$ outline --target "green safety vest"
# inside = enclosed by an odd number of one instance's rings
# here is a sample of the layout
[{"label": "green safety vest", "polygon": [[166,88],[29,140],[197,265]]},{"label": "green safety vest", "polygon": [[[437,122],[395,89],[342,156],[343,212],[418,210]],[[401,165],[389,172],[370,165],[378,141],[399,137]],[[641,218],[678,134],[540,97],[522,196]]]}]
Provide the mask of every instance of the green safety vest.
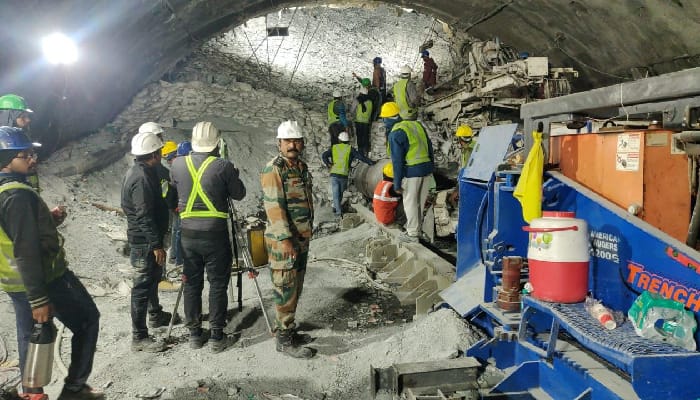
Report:
[{"label": "green safety vest", "polygon": [[348,144],[340,143],[332,146],[332,154],[333,164],[331,168],[330,173],[334,174],[348,176],[349,174],[350,165],[351,146]]},{"label": "green safety vest", "polygon": [[403,130],[406,134],[409,142],[409,149],[405,157],[406,166],[411,166],[416,165],[430,161],[430,157],[428,143],[428,137],[422,125],[416,121],[400,121],[395,124],[392,131],[399,129]]},{"label": "green safety vest", "polygon": [[[188,170],[192,179],[192,188],[184,211],[180,213],[180,219],[193,218],[228,218],[228,213],[219,211],[215,207],[202,188],[200,181],[206,169],[211,163],[218,158],[211,156],[207,157],[198,170],[196,170],[193,163],[190,154],[185,159]],[[207,208],[206,210],[193,210],[194,202],[198,196]]]},{"label": "green safety vest", "polygon": [[328,118],[328,125],[332,124],[341,120],[338,114],[336,114],[334,109],[337,100],[334,99],[329,103],[327,112]]},{"label": "green safety vest", "polygon": [[[15,260],[13,243],[2,227],[0,227],[0,289],[8,293],[25,292],[26,290],[17,266]],[[0,186],[0,194],[6,190],[19,189],[29,190],[36,193],[35,189],[28,185],[20,182],[9,182]],[[59,234],[61,246],[61,250],[57,255],[56,260],[62,251],[62,239]],[[51,273],[44,275],[50,277]],[[51,266],[53,268],[53,261]]]},{"label": "green safety vest", "polygon": [[393,87],[394,98],[397,103],[399,107],[400,113],[401,118],[405,120],[409,120],[414,118],[417,112],[416,108],[411,108],[408,102],[407,92],[407,88],[409,80],[404,78],[399,80]]},{"label": "green safety vest", "polygon": [[366,107],[366,112],[362,112],[362,104],[358,104],[358,106],[356,112],[356,122],[363,123],[369,123],[369,122],[371,118],[373,106],[371,100],[366,100],[364,103]]},{"label": "green safety vest", "polygon": [[465,147],[467,148],[462,149],[461,156],[461,168],[465,168],[470,158],[470,156],[475,146],[475,140],[471,139],[473,140]]}]

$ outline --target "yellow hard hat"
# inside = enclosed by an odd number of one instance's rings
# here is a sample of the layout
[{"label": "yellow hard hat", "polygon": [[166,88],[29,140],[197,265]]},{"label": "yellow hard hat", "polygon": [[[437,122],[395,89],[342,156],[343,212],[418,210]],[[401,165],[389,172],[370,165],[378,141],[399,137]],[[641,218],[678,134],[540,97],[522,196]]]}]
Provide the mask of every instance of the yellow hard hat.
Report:
[{"label": "yellow hard hat", "polygon": [[173,141],[166,141],[163,146],[161,150],[161,154],[164,158],[165,157],[171,153],[176,152],[177,150],[177,145],[178,144]]},{"label": "yellow hard hat", "polygon": [[460,137],[472,137],[473,133],[471,127],[467,125],[460,125],[457,130],[455,136]]},{"label": "yellow hard hat", "polygon": [[397,116],[400,112],[399,105],[395,102],[388,102],[384,104],[383,104],[381,109],[380,116],[382,118],[391,118]]},{"label": "yellow hard hat", "polygon": [[393,178],[394,176],[393,171],[393,167],[392,162],[388,162],[388,163],[384,165],[383,170],[383,174],[390,178]]}]

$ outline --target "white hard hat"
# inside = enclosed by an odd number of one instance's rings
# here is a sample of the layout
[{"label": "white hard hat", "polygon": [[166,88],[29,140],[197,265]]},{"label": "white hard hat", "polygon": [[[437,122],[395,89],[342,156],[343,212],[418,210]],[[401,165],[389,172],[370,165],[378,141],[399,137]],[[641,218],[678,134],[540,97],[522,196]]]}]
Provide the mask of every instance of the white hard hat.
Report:
[{"label": "white hard hat", "polygon": [[152,133],[157,134],[155,135],[161,134],[164,132],[163,128],[158,123],[154,122],[146,122],[139,127],[138,133]]},{"label": "white hard hat", "polygon": [[192,134],[192,138],[191,142],[193,151],[198,152],[210,152],[218,146],[220,137],[220,131],[214,126],[212,122],[203,121],[198,123],[193,127]]},{"label": "white hard hat", "polygon": [[368,89],[365,87],[361,87],[359,91],[362,94],[366,94],[364,95],[368,94]]},{"label": "white hard hat", "polygon": [[153,153],[160,150],[164,145],[160,138],[154,133],[151,132],[137,133],[132,139],[131,144],[131,154],[137,156],[145,155]]},{"label": "white hard hat", "polygon": [[303,139],[302,131],[297,121],[283,121],[279,126],[277,132],[277,139]]},{"label": "white hard hat", "polygon": [[332,92],[332,96],[335,98],[339,98],[343,96],[342,95],[340,91],[339,90],[335,90]]},{"label": "white hard hat", "polygon": [[349,136],[347,132],[344,131],[339,133],[338,140],[344,142],[349,142]]},{"label": "white hard hat", "polygon": [[412,70],[409,65],[405,65],[401,67],[400,72],[403,75],[407,74],[411,74]]}]

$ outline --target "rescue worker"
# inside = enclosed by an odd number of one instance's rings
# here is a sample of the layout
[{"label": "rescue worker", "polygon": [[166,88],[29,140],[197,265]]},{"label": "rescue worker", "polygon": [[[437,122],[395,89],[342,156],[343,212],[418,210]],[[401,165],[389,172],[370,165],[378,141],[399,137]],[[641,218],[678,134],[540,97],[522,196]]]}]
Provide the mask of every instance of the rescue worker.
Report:
[{"label": "rescue worker", "polygon": [[[177,265],[182,265],[182,261],[181,254],[178,254],[178,250],[175,244],[175,231],[179,222],[179,218],[176,207],[175,209],[171,209],[170,220],[171,218],[170,231],[170,245],[168,258],[167,262]],[[177,152],[178,144],[173,141],[165,141],[161,152],[161,156],[170,167],[177,156]],[[163,281],[159,286],[160,290],[165,288],[167,280],[165,276],[163,276]]]},{"label": "rescue worker", "polygon": [[265,233],[265,242],[269,258],[274,300],[276,305],[276,350],[296,358],[310,358],[314,356],[314,350],[303,345],[311,341],[309,334],[299,334],[296,329],[295,316],[298,302],[302,292],[308,257],[309,244],[312,233],[313,216],[312,177],[305,162],[300,159],[304,148],[304,140],[301,129],[297,121],[285,121],[278,126],[277,134],[279,154],[264,166],[261,175],[264,207],[267,217],[267,223]]},{"label": "rescue worker", "polygon": [[460,168],[465,168],[469,162],[470,156],[473,150],[476,145],[473,135],[473,131],[469,125],[460,125],[456,131],[455,136],[458,140],[458,144],[461,152],[461,159]]},{"label": "rescue worker", "polygon": [[[170,209],[173,210],[177,205],[178,196],[170,179],[170,171],[160,163],[155,166],[161,187],[162,195]],[[138,133],[153,133],[164,143],[164,130],[161,125],[155,122],[146,122],[139,127]]]},{"label": "rescue worker", "polygon": [[34,189],[28,185],[26,179],[37,159],[34,149],[35,145],[19,128],[1,127],[0,132],[0,243],[3,255],[0,259],[0,287],[11,296],[16,313],[20,360],[21,366],[25,365],[29,334],[33,324],[49,322],[54,316],[73,332],[71,362],[58,400],[93,399],[103,399],[104,395],[86,384],[92,368],[99,331],[99,312],[92,298],[73,272],[68,269],[63,246],[63,239],[56,229],[56,212],[50,210]]},{"label": "rescue worker", "polygon": [[432,174],[434,168],[432,144],[428,137],[424,128],[420,122],[402,120],[397,103],[388,102],[383,105],[381,114],[388,132],[388,149],[393,164],[394,180],[394,191],[403,196],[403,204],[407,220],[405,227],[407,232],[399,238],[404,241],[415,242],[419,240],[426,201],[434,181]]},{"label": "rescue worker", "polygon": [[421,53],[421,57],[423,61],[424,65],[422,80],[423,86],[425,90],[433,88],[437,83],[437,71],[438,67],[433,58],[431,58],[428,50],[423,50]]},{"label": "rescue worker", "polygon": [[400,115],[403,120],[415,120],[417,117],[417,107],[419,100],[419,95],[415,83],[411,81],[411,69],[407,64],[400,68],[400,79],[393,85],[393,95],[394,101],[399,107],[400,111]]},{"label": "rescue worker", "polygon": [[191,348],[198,349],[204,345],[205,337],[202,327],[202,294],[205,270],[209,284],[209,320],[210,332],[209,345],[212,353],[218,353],[224,350],[227,345],[224,334],[228,301],[227,286],[230,278],[232,262],[232,250],[228,231],[229,199],[240,200],[246,196],[246,189],[239,177],[239,171],[231,162],[220,157],[219,150],[221,133],[212,122],[199,122],[193,127],[191,143],[193,151],[188,155],[176,158],[172,165],[171,176],[179,194],[178,206],[181,220],[181,244],[184,255],[184,307],[187,326],[190,334],[189,343]]},{"label": "rescue worker", "polygon": [[375,57],[373,60],[373,71],[372,86],[376,88],[381,96],[381,103],[383,103],[387,98],[386,73],[384,68],[382,66],[382,57]]},{"label": "rescue worker", "polygon": [[371,124],[374,104],[368,94],[368,90],[366,87],[362,87],[359,94],[356,98],[357,102],[355,110],[355,129],[358,149],[362,155],[366,156],[369,154],[370,148]]},{"label": "rescue worker", "polygon": [[339,143],[332,146],[322,154],[322,160],[326,166],[330,168],[330,179],[332,195],[334,207],[333,207],[336,218],[342,218],[342,202],[343,194],[348,185],[348,179],[351,163],[356,159],[361,161],[369,165],[373,165],[374,161],[366,157],[361,153],[351,147],[349,143],[350,139],[347,132],[341,132],[339,136]]},{"label": "rescue worker", "polygon": [[0,97],[0,126],[16,127],[22,129],[25,133],[29,131],[29,127],[31,123],[31,115],[33,111],[27,107],[26,101],[23,97],[13,94],[7,94]]},{"label": "rescue worker", "polygon": [[331,145],[338,144],[338,135],[343,131],[347,131],[349,124],[346,113],[346,106],[342,98],[342,93],[338,90],[334,90],[332,94],[333,100],[328,104],[327,111],[328,130],[330,138]]},{"label": "rescue worker", "polygon": [[161,187],[156,166],[161,165],[162,142],[153,132],[137,133],[131,140],[131,153],[135,158],[134,164],[129,168],[123,180],[121,198],[121,206],[127,218],[127,235],[130,251],[130,261],[133,268],[133,286],[131,292],[132,351],[159,352],[166,349],[164,343],[156,341],[148,335],[148,327],[155,328],[169,324],[171,314],[162,310],[158,294],[158,286],[162,279],[166,256],[163,240],[169,225],[169,211],[161,192]]},{"label": "rescue worker", "polygon": [[372,111],[370,119],[370,123],[376,121],[380,110],[382,101],[380,93],[378,89],[373,86],[371,80],[368,78],[361,78],[353,72],[353,75],[361,85],[360,92],[362,92],[362,88],[365,88],[367,91],[366,95],[368,96],[372,103]]},{"label": "rescue worker", "polygon": [[[14,94],[7,94],[0,97],[0,126],[5,126],[21,128],[26,135],[30,129],[32,110],[29,109],[24,98]],[[38,191],[40,191],[38,173],[35,167],[27,177],[29,184]]]},{"label": "rescue worker", "polygon": [[[471,127],[468,125],[460,125],[457,129],[455,135],[458,141],[458,145],[461,151],[460,168],[465,168],[468,164],[472,152],[476,144]],[[456,207],[458,206],[457,202],[459,199],[459,186],[449,193],[448,200],[451,206]]]},{"label": "rescue worker", "polygon": [[373,196],[373,211],[378,222],[386,226],[391,226],[396,222],[400,224],[401,220],[405,220],[402,209],[400,209],[401,195],[395,192],[393,188],[393,165],[390,160],[384,166],[382,170],[383,174],[383,179],[376,185]]},{"label": "rescue worker", "polygon": [[[172,253],[171,262],[180,267],[184,265],[183,257],[183,253],[181,245],[181,221],[179,213],[181,211],[176,207],[173,213],[173,219],[171,231],[171,251]],[[177,144],[175,155],[169,163],[172,167],[172,162],[176,158],[186,156],[192,151],[191,142],[189,141],[184,141]]]}]

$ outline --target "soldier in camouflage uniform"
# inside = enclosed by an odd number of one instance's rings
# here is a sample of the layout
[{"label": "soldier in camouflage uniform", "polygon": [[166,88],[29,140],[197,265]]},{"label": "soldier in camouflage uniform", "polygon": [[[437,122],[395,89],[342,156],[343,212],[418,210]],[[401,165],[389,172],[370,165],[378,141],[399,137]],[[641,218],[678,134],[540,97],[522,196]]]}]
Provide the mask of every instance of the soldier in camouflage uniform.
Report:
[{"label": "soldier in camouflage uniform", "polygon": [[280,154],[266,165],[261,174],[261,182],[264,194],[264,206],[267,217],[267,225],[265,233],[265,241],[269,257],[276,309],[277,350],[296,358],[313,358],[314,350],[303,345],[311,340],[310,335],[297,333],[294,324],[296,308],[302,291],[308,256],[309,244],[312,232],[313,213],[312,180],[306,164],[299,158],[304,146],[304,140],[297,121],[285,121],[279,127],[277,136]]}]

